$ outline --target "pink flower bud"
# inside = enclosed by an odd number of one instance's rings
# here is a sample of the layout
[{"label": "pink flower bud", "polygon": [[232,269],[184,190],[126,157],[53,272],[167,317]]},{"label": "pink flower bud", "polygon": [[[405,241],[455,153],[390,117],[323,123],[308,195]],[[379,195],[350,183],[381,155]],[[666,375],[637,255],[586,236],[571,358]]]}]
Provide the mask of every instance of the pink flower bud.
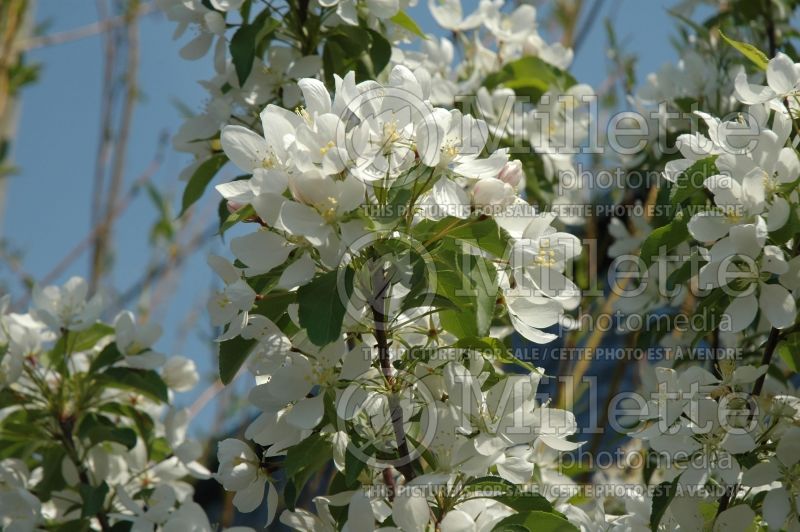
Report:
[{"label": "pink flower bud", "polygon": [[506,163],[498,175],[498,179],[516,188],[525,176],[521,161],[517,160],[511,160]]},{"label": "pink flower bud", "polygon": [[477,207],[483,207],[495,205],[505,205],[511,203],[515,196],[513,188],[508,184],[495,179],[485,179],[477,181],[473,189],[473,204]]}]

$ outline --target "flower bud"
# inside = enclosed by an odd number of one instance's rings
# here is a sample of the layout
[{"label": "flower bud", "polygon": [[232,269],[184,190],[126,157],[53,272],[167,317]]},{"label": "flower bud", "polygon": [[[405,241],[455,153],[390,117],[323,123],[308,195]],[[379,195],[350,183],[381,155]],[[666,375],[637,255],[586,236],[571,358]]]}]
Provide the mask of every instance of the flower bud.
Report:
[{"label": "flower bud", "polygon": [[505,205],[513,202],[515,195],[512,186],[498,179],[490,178],[477,181],[473,189],[473,204],[477,207],[482,207],[496,205]]},{"label": "flower bud", "polygon": [[169,388],[178,392],[188,391],[194,387],[200,379],[194,362],[186,357],[178,356],[174,356],[169,359],[164,366],[162,375],[163,379]]},{"label": "flower bud", "polygon": [[498,178],[503,182],[508,184],[513,187],[517,187],[525,176],[521,161],[517,160],[511,160],[506,163],[499,173]]}]

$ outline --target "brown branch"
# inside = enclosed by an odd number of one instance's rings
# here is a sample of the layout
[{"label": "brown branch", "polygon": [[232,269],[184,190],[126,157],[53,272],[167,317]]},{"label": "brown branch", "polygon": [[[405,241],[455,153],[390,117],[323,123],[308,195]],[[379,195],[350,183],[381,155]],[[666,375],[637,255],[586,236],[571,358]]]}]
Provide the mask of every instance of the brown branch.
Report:
[{"label": "brown branch", "polygon": [[[380,365],[389,391],[389,404],[391,420],[399,455],[401,460],[410,459],[410,455],[404,430],[402,409],[395,393],[395,382],[390,359],[389,344],[387,336],[387,327],[385,311],[385,300],[389,285],[383,266],[377,259],[370,264],[373,269],[372,280],[374,294],[371,303],[374,325],[374,334],[377,344]],[[411,481],[415,476],[414,470],[410,461],[395,467],[405,478],[406,482]]]},{"label": "brown branch", "polygon": [[[773,327],[770,332],[769,336],[766,343],[764,352],[762,356],[761,365],[765,365],[769,367],[780,337],[780,330]],[[766,376],[766,372],[758,378],[754,384],[752,395],[756,397],[760,396],[762,391]]]}]

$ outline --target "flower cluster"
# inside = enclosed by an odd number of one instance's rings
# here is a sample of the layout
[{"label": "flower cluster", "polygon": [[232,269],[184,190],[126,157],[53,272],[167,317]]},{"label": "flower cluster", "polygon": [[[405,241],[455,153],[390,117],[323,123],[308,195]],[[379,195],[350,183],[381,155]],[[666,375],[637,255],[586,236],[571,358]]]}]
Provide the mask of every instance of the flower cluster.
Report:
[{"label": "flower cluster", "polygon": [[[277,491],[269,470],[279,457],[298,491],[311,473],[332,459],[346,489],[329,495],[350,508],[346,522],[372,528],[390,518],[398,525],[410,519],[409,530],[421,530],[428,523],[494,523],[514,513],[514,504],[498,505],[495,514],[481,514],[471,500],[474,480],[491,474],[504,483],[531,482],[540,446],[566,452],[580,445],[567,439],[578,428],[572,413],[537,403],[535,396],[542,371],[512,357],[501,340],[513,328],[532,342],[547,343],[558,337],[550,331],[579,301],[579,290],[563,273],[568,263],[581,252],[579,239],[552,227],[553,215],[538,214],[515,193],[522,169],[501,149],[484,156],[488,128],[485,121],[431,105],[429,87],[404,66],[395,66],[386,85],[337,77],[333,99],[320,81],[308,78],[298,81],[306,104],[293,113],[271,104],[261,113],[262,134],[237,125],[223,127],[220,143],[228,158],[252,177],[216,186],[237,220],[258,223],[257,231],[230,240],[235,264],[214,255],[209,261],[226,285],[208,304],[213,323],[222,328],[220,366],[230,379],[244,362],[236,336],[246,343],[248,367],[256,379],[248,400],[262,412],[244,433],[259,449],[231,439],[219,444],[220,479],[241,511],[253,511],[267,494],[270,521],[275,516]],[[288,510],[280,518],[294,528],[312,529],[333,518]],[[508,375],[502,370],[505,364],[520,364],[529,375]],[[394,494],[400,485],[424,494],[408,499]],[[357,486],[385,487],[366,499]]]},{"label": "flower cluster", "polygon": [[[682,134],[676,138],[681,157],[667,163],[664,176],[669,183],[671,207],[678,213],[670,222],[652,225],[637,223],[638,241],[617,222],[615,226],[616,249],[623,252],[636,248],[654,252],[645,259],[658,261],[666,251],[687,261],[670,270],[670,280],[684,287],[688,298],[701,297],[700,310],[712,317],[707,328],[692,335],[675,331],[661,342],[682,346],[692,352],[707,350],[716,352],[709,371],[701,366],[703,357],[686,361],[666,360],[642,372],[645,396],[651,398],[641,413],[641,423],[631,433],[659,460],[656,475],[668,495],[661,500],[660,525],[669,529],[699,529],[710,524],[705,508],[713,509],[715,530],[760,523],[772,530],[797,528],[798,523],[796,482],[789,479],[796,472],[798,424],[800,420],[796,390],[791,379],[785,378],[781,366],[794,360],[787,354],[795,350],[799,267],[798,238],[800,162],[792,137],[798,119],[795,98],[800,82],[799,65],[780,52],[765,65],[767,85],[752,84],[741,67],[733,76],[732,99],[742,110],[728,121],[697,111],[705,131]],[[652,498],[623,518],[653,522],[649,511],[657,506]],[[776,362],[777,351],[788,355]]]},{"label": "flower cluster", "polygon": [[159,526],[166,530],[213,530],[203,509],[192,501],[193,487],[188,480],[210,478],[211,474],[201,463],[204,451],[199,442],[187,436],[188,411],[170,406],[174,393],[189,391],[199,380],[193,361],[180,356],[169,357],[152,350],[162,331],[153,323],[138,323],[129,311],[119,313],[111,326],[98,321],[104,309],[104,298],[99,294],[87,299],[87,283],[76,276],[63,285],[34,290],[32,307],[26,314],[11,312],[9,296],[0,299],[0,526],[8,530],[30,530],[63,525],[109,529],[117,524],[143,530]]},{"label": "flower cluster", "polygon": [[[194,59],[206,53],[216,37],[215,59],[216,77],[203,84],[210,95],[203,112],[188,119],[173,140],[176,149],[193,154],[196,160],[181,173],[187,181],[207,174],[203,165],[220,153],[221,127],[234,122],[258,129],[252,119],[266,107],[293,109],[300,103],[304,93],[297,80],[316,77],[333,89],[335,76],[354,69],[359,82],[376,79],[387,85],[394,82],[388,78],[398,65],[411,70],[425,94],[407,95],[449,109],[459,106],[486,122],[492,152],[503,146],[526,146],[520,160],[533,179],[543,181],[530,190],[541,204],[573,204],[584,196],[576,179],[573,152],[587,135],[590,87],[578,83],[564,71],[572,61],[572,52],[559,43],[547,44],[536,30],[536,8],[527,4],[507,13],[501,1],[482,0],[473,14],[463,17],[461,1],[429,1],[430,12],[443,29],[454,33],[452,39],[424,35],[404,10],[404,2],[322,2],[318,5],[289,2],[285,12],[266,10],[256,16],[240,2],[161,1],[167,16],[179,23],[177,36],[192,26],[198,33],[181,52]],[[531,86],[507,87],[504,82],[517,71],[534,71],[541,80],[530,79]],[[579,223],[582,217],[558,213],[565,223]],[[309,162],[318,165],[338,154],[332,153],[326,157],[314,155]],[[367,56],[367,60],[354,66],[343,58]],[[377,136],[394,134],[388,131],[379,135],[371,124],[371,143],[376,144]],[[404,153],[396,152],[392,164],[401,166]],[[462,47],[464,58],[455,63],[455,47]],[[459,95],[475,94],[473,101],[457,102]],[[289,42],[292,46],[266,46],[274,40]],[[243,19],[240,25],[230,22],[240,10]],[[305,28],[300,32],[293,23],[304,18]],[[239,27],[232,37],[226,33],[230,27]],[[317,128],[336,126],[327,122]],[[525,181],[513,185],[525,188]],[[558,186],[564,193],[553,193]]]}]

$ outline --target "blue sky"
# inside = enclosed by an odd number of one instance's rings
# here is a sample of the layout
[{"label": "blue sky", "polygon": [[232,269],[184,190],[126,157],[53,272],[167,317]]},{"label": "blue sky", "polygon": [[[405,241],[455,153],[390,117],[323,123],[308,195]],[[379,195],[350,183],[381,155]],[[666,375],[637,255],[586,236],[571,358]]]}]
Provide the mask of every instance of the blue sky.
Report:
[{"label": "blue sky", "polygon": [[[13,158],[21,172],[10,180],[2,227],[3,235],[24,252],[24,270],[37,279],[47,274],[89,231],[89,208],[95,157],[99,135],[102,64],[102,38],[97,36],[30,52],[30,60],[43,64],[40,80],[25,90]],[[177,54],[181,43],[172,40],[174,25],[158,13],[142,19],[140,81],[142,96],[136,110],[125,172],[129,184],[146,169],[154,155],[160,132],[174,133],[182,122],[175,100],[199,110],[205,94],[196,81],[210,77],[212,70],[209,58],[194,62],[183,61]],[[609,0],[604,5],[571,69],[577,80],[597,86],[606,78],[606,59],[604,18],[611,15],[626,51],[638,54],[638,79],[676,57],[668,39],[674,28],[666,10],[675,0]],[[157,347],[166,352],[186,355],[196,360],[208,383],[216,375],[207,339],[208,329],[203,313],[204,300],[214,280],[205,262],[205,252],[194,256],[174,284],[168,307],[156,317],[166,331]],[[141,194],[117,223],[114,236],[117,256],[110,284],[122,292],[144,273],[148,258],[148,231],[157,214],[146,196]],[[83,0],[40,0],[37,4],[37,22],[48,23],[48,32],[62,32],[97,21],[94,3]],[[172,192],[176,210],[183,184],[176,177],[188,158],[168,149],[165,161],[153,178],[159,189]],[[426,1],[409,11],[425,30],[432,31],[435,26],[428,13]],[[89,259],[85,254],[71,265],[59,282],[73,275],[87,275]],[[181,325],[191,313],[201,313],[194,329],[179,345]],[[216,200],[209,193],[196,211],[212,222]],[[211,413],[208,408],[195,423],[195,430],[201,430]],[[218,241],[210,247],[225,255],[224,244]],[[18,295],[20,287],[10,277],[8,283]],[[194,393],[180,399],[185,403],[190,402]]]}]

